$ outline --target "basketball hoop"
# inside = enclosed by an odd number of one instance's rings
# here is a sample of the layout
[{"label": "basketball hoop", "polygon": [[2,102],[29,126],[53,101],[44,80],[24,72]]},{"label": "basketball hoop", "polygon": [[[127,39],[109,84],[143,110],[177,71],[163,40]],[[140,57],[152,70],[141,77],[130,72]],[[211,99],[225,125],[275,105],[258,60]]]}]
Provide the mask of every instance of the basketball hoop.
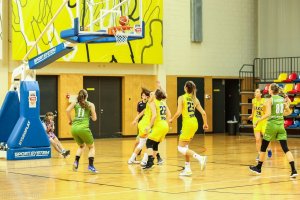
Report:
[{"label": "basketball hoop", "polygon": [[109,34],[114,35],[116,40],[116,45],[122,45],[127,44],[128,38],[128,31],[131,31],[132,27],[128,26],[116,26],[118,27],[113,27],[108,30]]}]

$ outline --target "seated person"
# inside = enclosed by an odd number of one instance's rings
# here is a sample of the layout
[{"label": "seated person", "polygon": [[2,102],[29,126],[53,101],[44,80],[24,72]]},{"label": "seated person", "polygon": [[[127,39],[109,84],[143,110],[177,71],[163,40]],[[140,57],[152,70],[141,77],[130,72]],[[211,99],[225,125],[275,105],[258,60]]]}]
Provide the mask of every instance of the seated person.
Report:
[{"label": "seated person", "polygon": [[70,150],[68,150],[64,149],[64,148],[54,133],[55,128],[54,123],[54,116],[52,112],[47,112],[42,123],[50,141],[50,142],[57,152],[59,152],[65,159],[69,154],[70,156]]}]

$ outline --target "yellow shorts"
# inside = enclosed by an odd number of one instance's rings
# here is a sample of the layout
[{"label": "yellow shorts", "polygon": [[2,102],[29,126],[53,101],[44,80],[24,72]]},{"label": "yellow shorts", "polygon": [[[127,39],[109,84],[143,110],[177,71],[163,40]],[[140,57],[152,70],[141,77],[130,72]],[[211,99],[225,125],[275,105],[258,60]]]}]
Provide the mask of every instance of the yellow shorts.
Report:
[{"label": "yellow shorts", "polygon": [[190,119],[183,120],[182,124],[182,128],[181,133],[179,137],[179,140],[182,141],[189,141],[193,138],[195,134],[198,129],[198,123],[197,118],[193,117],[194,118],[188,118]]},{"label": "yellow shorts", "polygon": [[162,142],[169,130],[169,126],[167,122],[165,121],[161,121],[159,122],[153,126],[150,133],[148,137],[148,139],[150,139],[157,142]]},{"label": "yellow shorts", "polygon": [[[264,134],[265,132],[266,127],[267,123],[265,120],[260,122],[259,122],[255,128],[254,127],[254,132],[257,133],[259,132],[260,133]],[[255,121],[254,122],[255,124]]]},{"label": "yellow shorts", "polygon": [[138,123],[138,128],[139,132],[138,137],[144,138],[147,137],[147,132],[145,130],[147,126],[149,126],[150,121],[149,123],[141,121],[141,122]]}]

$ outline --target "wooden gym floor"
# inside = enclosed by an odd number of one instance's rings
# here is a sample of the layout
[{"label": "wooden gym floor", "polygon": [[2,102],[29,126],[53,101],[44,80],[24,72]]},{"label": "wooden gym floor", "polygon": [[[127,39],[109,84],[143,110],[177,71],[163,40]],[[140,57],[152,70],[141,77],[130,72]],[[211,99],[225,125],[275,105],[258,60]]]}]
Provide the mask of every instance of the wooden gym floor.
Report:
[{"label": "wooden gym floor", "polygon": [[[184,163],[183,157],[177,153],[177,137],[171,136],[159,146],[159,151],[165,160],[165,164],[146,171],[141,169],[139,165],[128,165],[127,160],[131,154],[134,138],[124,138],[96,140],[96,151],[95,166],[101,173],[94,175],[87,172],[87,150],[81,160],[78,173],[71,170],[76,146],[74,141],[63,141],[63,145],[71,150],[71,157],[65,159],[59,157],[57,153],[53,152],[53,158],[44,160],[12,161],[0,160],[0,199],[8,200],[13,199],[70,199],[74,200],[91,199],[141,200],[178,199],[182,200],[229,199],[299,199],[300,193],[300,186],[299,177],[295,179],[289,179],[290,170],[289,165],[284,156],[278,143],[273,143],[273,157],[264,163],[263,171],[260,176],[253,175],[248,171],[248,166],[255,163],[256,156],[254,138],[249,136],[227,136],[223,134],[214,135],[197,135],[189,147],[198,152],[205,151],[204,154],[208,156],[208,162],[205,170],[201,171],[197,162],[193,160],[191,164],[193,173],[192,177],[178,177],[179,172],[183,169]],[[289,138],[289,147],[294,155],[297,167],[300,173],[300,138]]]}]

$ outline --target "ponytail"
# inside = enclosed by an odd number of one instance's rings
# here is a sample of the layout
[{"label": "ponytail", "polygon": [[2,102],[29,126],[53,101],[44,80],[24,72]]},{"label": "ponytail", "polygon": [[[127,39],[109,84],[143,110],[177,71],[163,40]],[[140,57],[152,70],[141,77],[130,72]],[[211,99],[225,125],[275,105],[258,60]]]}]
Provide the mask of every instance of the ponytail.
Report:
[{"label": "ponytail", "polygon": [[88,108],[88,102],[87,104],[86,99],[88,95],[88,94],[86,90],[83,89],[79,91],[78,95],[77,100],[80,106],[85,109],[86,108]]},{"label": "ponytail", "polygon": [[197,91],[195,83],[192,81],[187,81],[185,84],[186,91],[188,94],[192,94],[191,95],[195,106],[196,102],[196,91]]}]

